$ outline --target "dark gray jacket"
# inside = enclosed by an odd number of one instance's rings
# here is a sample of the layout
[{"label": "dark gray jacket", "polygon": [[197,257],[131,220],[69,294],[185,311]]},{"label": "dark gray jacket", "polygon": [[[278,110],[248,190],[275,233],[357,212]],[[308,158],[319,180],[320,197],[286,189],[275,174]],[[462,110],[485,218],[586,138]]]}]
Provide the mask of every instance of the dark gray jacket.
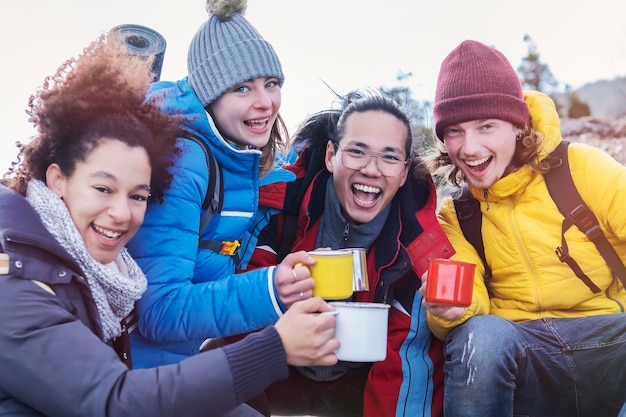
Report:
[{"label": "dark gray jacket", "polygon": [[[9,257],[9,273],[0,276],[0,416],[161,416],[219,416],[263,391],[271,383],[287,376],[286,356],[279,336],[273,326],[252,334],[242,341],[192,357],[174,365],[150,369],[130,370],[121,362],[112,346],[102,342],[100,322],[90,291],[80,269],[43,226],[37,214],[22,196],[0,185],[0,243],[2,251]],[[53,295],[34,281],[42,282],[54,291]]]}]

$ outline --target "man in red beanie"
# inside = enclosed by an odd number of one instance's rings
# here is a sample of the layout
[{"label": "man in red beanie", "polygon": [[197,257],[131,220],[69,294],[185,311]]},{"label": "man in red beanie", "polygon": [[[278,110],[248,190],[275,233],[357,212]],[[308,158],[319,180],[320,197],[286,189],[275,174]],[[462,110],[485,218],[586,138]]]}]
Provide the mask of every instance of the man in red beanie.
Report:
[{"label": "man in red beanie", "polygon": [[[558,116],[553,100],[538,91],[524,92],[513,68],[502,53],[476,41],[464,41],[449,54],[442,63],[437,85],[434,111],[436,135],[442,141],[439,151],[429,159],[432,171],[441,174],[455,186],[466,185],[477,202],[476,217],[480,219],[485,263],[477,250],[463,234],[452,197],[445,200],[440,208],[439,220],[457,252],[452,258],[477,264],[472,303],[468,308],[425,303],[430,328],[435,335],[446,342],[444,411],[445,417],[468,416],[617,416],[626,399],[626,312],[626,290],[589,238],[575,226],[568,228],[547,188],[544,175],[552,168],[547,157],[562,142]],[[623,264],[626,258],[626,168],[599,149],[577,143],[569,145],[566,156],[558,162],[568,162],[573,181],[583,199],[597,217],[601,228]],[[554,248],[569,250],[579,270],[560,260]],[[425,294],[427,279],[420,291]]]}]

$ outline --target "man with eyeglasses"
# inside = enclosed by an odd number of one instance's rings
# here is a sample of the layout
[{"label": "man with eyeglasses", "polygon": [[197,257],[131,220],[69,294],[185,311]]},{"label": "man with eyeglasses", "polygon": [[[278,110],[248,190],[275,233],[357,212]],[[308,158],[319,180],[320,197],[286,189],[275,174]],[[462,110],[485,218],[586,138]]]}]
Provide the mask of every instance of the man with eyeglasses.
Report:
[{"label": "man with eyeglasses", "polygon": [[[343,99],[343,109],[322,111],[308,118],[294,137],[293,149],[297,150],[297,160],[287,168],[296,174],[296,182],[278,183],[260,189],[260,204],[278,211],[261,232],[248,268],[277,264],[288,252],[321,248],[366,248],[370,291],[355,292],[349,301],[385,303],[390,305],[386,360],[372,363],[341,362],[331,367],[291,368],[289,378],[275,384],[266,391],[273,415],[298,415],[355,417],[440,416],[442,412],[442,343],[433,337],[427,325],[418,290],[430,258],[449,258],[454,252],[436,219],[436,192],[431,176],[412,150],[412,132],[409,118],[393,100],[376,94],[351,93]],[[298,280],[298,268],[295,269],[294,282]]]}]

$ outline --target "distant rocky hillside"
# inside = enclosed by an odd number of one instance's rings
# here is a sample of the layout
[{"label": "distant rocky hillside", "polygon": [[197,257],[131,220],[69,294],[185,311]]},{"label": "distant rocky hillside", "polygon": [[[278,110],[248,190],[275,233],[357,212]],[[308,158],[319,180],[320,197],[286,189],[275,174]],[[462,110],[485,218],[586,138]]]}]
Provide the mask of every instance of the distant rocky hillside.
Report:
[{"label": "distant rocky hillside", "polygon": [[591,111],[591,115],[596,117],[619,118],[626,116],[626,76],[609,81],[605,80],[587,84],[577,90],[578,97],[589,105]]},{"label": "distant rocky hillside", "polygon": [[[577,119],[571,119],[561,116],[561,125],[563,138],[572,142],[584,142],[601,148],[610,154],[621,163],[626,165],[626,76],[612,80],[601,80],[587,84],[574,91],[580,100],[589,106],[591,116]],[[567,94],[555,94],[553,98],[561,104],[561,114],[569,108]]]},{"label": "distant rocky hillside", "polygon": [[572,142],[583,142],[601,148],[611,155],[622,164],[626,165],[626,117],[614,118],[603,118],[592,116],[575,119],[561,118],[561,130],[563,139]]},{"label": "distant rocky hillside", "polygon": [[[589,105],[590,111],[592,116],[603,118],[620,118],[626,116],[626,76],[612,80],[602,80],[586,84],[583,86],[573,91],[581,101]],[[556,93],[551,95],[561,106],[561,113],[566,113],[569,106],[567,93]]]}]

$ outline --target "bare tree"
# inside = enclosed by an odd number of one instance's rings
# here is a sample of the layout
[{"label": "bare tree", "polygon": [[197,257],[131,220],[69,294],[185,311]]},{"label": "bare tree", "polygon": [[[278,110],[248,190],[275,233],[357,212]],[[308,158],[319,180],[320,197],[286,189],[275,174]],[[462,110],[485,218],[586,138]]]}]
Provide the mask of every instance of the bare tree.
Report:
[{"label": "bare tree", "polygon": [[554,93],[559,84],[553,75],[548,65],[542,62],[536,44],[528,34],[525,34],[523,39],[527,46],[527,55],[523,57],[520,65],[517,70],[519,76],[523,87],[526,89],[541,91],[547,94]]}]

